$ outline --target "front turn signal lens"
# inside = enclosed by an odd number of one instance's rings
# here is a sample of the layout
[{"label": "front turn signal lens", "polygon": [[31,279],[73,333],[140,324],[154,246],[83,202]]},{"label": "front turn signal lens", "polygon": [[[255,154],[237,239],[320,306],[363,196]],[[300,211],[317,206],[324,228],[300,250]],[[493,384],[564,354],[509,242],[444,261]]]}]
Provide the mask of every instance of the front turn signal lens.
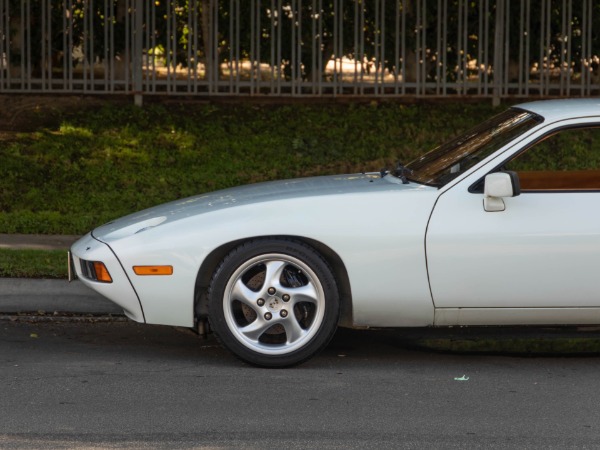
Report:
[{"label": "front turn signal lens", "polygon": [[104,263],[100,262],[93,262],[93,265],[97,281],[108,283],[112,283],[112,279]]},{"label": "front turn signal lens", "polygon": [[168,276],[173,274],[173,267],[169,265],[162,265],[158,266],[133,266],[134,274],[141,276],[147,276],[152,275],[156,276],[159,275]]}]

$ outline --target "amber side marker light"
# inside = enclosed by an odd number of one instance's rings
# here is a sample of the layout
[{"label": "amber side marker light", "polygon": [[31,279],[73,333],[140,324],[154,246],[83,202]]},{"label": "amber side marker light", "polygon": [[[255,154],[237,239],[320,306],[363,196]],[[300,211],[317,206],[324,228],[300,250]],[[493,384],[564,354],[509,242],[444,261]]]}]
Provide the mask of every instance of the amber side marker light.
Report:
[{"label": "amber side marker light", "polygon": [[97,281],[108,283],[112,283],[112,279],[104,263],[100,262],[93,262],[93,264]]},{"label": "amber side marker light", "polygon": [[133,266],[133,269],[136,275],[142,276],[155,275],[173,275],[173,267],[168,265],[166,266]]}]

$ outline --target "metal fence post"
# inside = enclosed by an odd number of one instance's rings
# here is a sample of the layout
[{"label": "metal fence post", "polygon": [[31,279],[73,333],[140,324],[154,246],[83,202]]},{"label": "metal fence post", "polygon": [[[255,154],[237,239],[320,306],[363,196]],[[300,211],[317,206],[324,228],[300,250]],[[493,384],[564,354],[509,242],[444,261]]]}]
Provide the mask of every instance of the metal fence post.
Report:
[{"label": "metal fence post", "polygon": [[493,89],[492,104],[497,107],[500,103],[503,79],[504,43],[504,0],[496,0],[495,22],[494,45]]},{"label": "metal fence post", "polygon": [[135,106],[141,107],[143,103],[142,81],[143,75],[143,9],[144,0],[135,0],[135,6],[132,12],[134,16],[133,24],[135,24],[133,32],[133,40],[132,62],[131,60],[132,68],[134,101]]}]

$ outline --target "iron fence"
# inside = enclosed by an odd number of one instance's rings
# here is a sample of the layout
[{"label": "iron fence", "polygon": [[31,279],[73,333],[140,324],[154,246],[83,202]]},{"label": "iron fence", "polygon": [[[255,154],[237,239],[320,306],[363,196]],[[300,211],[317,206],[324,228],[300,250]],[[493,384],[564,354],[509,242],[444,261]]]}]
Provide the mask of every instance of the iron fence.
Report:
[{"label": "iron fence", "polygon": [[590,96],[600,92],[600,3],[590,0],[188,0],[0,0],[0,93],[64,93],[157,95],[324,96],[421,96],[434,97],[473,95],[498,99],[505,97]]}]

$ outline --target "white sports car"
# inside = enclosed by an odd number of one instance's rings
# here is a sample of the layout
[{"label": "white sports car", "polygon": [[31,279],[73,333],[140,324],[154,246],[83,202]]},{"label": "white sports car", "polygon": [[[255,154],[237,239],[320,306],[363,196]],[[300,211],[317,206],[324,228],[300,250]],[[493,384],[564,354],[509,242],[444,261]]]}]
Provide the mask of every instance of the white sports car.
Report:
[{"label": "white sports car", "polygon": [[600,99],[539,101],[516,106],[404,166],[391,171],[288,180],[251,185],[195,196],[148,209],[100,226],[73,245],[70,260],[74,276],[124,309],[126,315],[137,322],[188,327],[203,326],[208,321],[223,345],[244,361],[260,366],[279,367],[302,363],[328,344],[338,325],[353,327],[410,327],[476,325],[535,325],[600,324]]}]

